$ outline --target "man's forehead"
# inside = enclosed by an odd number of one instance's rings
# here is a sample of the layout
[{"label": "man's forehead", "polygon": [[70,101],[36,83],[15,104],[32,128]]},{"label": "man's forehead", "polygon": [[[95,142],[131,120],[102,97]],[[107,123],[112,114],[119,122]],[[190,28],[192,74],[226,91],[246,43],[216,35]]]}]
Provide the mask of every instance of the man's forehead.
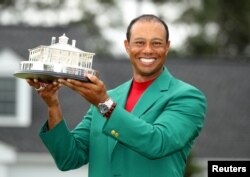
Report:
[{"label": "man's forehead", "polygon": [[158,24],[163,26],[164,27],[162,23],[156,20],[138,20],[140,21],[136,21],[133,25],[132,28],[135,26],[139,25],[148,24]]},{"label": "man's forehead", "polygon": [[150,34],[146,32],[149,32],[149,30],[152,35],[153,33],[158,35],[163,35],[163,32],[165,37],[166,33],[164,26],[159,22],[157,21],[139,21],[137,22],[132,26],[131,31],[131,37],[135,35],[138,36],[136,35],[144,34],[145,36],[145,33]]},{"label": "man's forehead", "polygon": [[149,25],[156,26],[154,25],[161,26],[164,31],[165,31],[164,25],[158,21],[152,20],[150,21],[143,20],[135,22],[131,29],[131,32],[134,30],[132,29],[139,28],[141,27],[142,29],[144,26],[145,25]]}]

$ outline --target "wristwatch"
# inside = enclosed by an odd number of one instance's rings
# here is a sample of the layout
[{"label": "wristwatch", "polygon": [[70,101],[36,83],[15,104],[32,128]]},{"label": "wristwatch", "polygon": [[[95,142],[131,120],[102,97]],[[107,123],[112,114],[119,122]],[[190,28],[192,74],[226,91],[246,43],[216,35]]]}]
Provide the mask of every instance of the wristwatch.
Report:
[{"label": "wristwatch", "polygon": [[98,109],[99,111],[104,117],[109,118],[114,109],[116,105],[116,103],[110,98],[108,98],[105,102],[101,103],[98,104]]}]

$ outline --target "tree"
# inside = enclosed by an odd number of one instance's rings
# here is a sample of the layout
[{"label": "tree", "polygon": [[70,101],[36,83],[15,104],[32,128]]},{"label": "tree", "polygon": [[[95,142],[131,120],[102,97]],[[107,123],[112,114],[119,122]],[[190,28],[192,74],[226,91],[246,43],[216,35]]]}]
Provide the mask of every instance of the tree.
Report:
[{"label": "tree", "polygon": [[[169,21],[168,17],[172,15],[167,4],[177,4],[180,6],[174,8],[182,15],[170,23],[178,24],[182,24],[184,28],[188,28],[187,31],[191,31],[182,46],[176,50],[171,50],[170,54],[176,56],[221,56],[232,57],[241,56],[250,58],[250,35],[249,31],[250,27],[250,3],[246,0],[184,0],[131,0],[137,3],[137,15],[141,15],[143,3],[151,3],[157,10],[158,15]],[[124,26],[121,10],[117,6],[119,1],[111,0],[95,0],[91,1],[85,0],[76,0],[72,1],[60,0],[0,0],[0,23],[5,24],[4,20],[7,16],[8,21],[14,24],[29,25],[33,24],[37,25],[41,24],[49,26],[54,25],[63,25],[75,23],[79,23],[84,24],[84,29],[88,35],[86,41],[91,40],[91,47],[95,52],[102,53],[109,53],[109,43],[102,33],[105,27],[110,27],[118,29]],[[37,18],[34,20],[34,15],[28,15],[33,10],[36,16],[40,14],[43,17],[44,13],[50,10],[51,17],[46,21],[47,18]],[[64,12],[68,12],[66,17],[61,14]]]},{"label": "tree", "polygon": [[224,0],[179,0],[137,0],[138,3],[146,2],[150,2],[154,4],[158,14],[168,21],[169,21],[169,16],[173,16],[170,11],[173,6],[166,6],[175,4],[175,8],[181,15],[174,21],[170,22],[175,24],[182,25],[183,28],[187,28],[185,32],[189,33],[187,38],[181,47],[176,50],[171,50],[170,54],[177,56],[219,56],[236,58],[236,56],[249,57],[250,55],[250,4],[248,0],[230,0],[232,1]]},{"label": "tree", "polygon": [[[199,31],[197,34],[188,37],[184,45],[186,46],[185,50],[184,55],[194,55],[198,56],[215,55],[231,57],[240,56],[250,56],[250,32],[249,34],[250,26],[250,4],[248,0],[230,0],[232,1],[224,0],[200,0],[200,8],[190,5],[183,13],[178,22],[182,22],[190,24],[197,24]],[[190,4],[193,1],[189,1]]]},{"label": "tree", "polygon": [[[115,0],[95,0],[91,1],[85,0],[75,0],[73,1],[61,0],[0,0],[0,24],[22,25],[35,26],[44,26],[48,27],[53,26],[81,24],[83,29],[87,35],[83,38],[92,50],[99,54],[105,54],[109,53],[110,41],[104,38],[102,34],[102,27],[110,26],[114,26],[118,25],[122,23],[120,9],[115,7],[117,5]],[[101,22],[105,21],[105,23],[99,23]],[[115,15],[109,15],[111,14],[117,14]]]}]

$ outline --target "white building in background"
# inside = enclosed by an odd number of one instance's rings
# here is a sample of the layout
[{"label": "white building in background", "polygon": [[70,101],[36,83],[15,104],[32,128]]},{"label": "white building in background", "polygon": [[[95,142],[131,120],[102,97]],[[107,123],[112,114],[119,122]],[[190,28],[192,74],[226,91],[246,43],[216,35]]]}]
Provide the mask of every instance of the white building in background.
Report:
[{"label": "white building in background", "polygon": [[19,63],[22,58],[11,49],[7,48],[3,48],[5,49],[0,50],[0,127],[26,127],[30,126],[31,122],[31,89],[25,80],[17,79],[13,77],[13,73],[19,68]]}]

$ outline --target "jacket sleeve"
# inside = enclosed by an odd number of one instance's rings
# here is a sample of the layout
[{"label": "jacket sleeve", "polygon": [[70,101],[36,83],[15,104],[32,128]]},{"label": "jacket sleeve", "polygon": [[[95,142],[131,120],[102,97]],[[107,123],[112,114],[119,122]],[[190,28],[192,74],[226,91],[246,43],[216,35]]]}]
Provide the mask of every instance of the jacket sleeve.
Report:
[{"label": "jacket sleeve", "polygon": [[165,98],[168,96],[163,96],[156,104],[141,117],[137,117],[126,111],[118,105],[115,109],[110,118],[106,123],[103,128],[104,133],[117,139],[121,143],[122,143],[132,150],[136,151],[146,157],[152,159],[160,158],[175,152],[183,148],[187,145],[191,146],[194,140],[198,135],[203,126],[206,109],[206,100],[204,95],[198,90],[192,87],[190,88],[186,88],[179,91],[170,98]]},{"label": "jacket sleeve", "polygon": [[87,163],[88,163],[89,140],[89,130],[91,122],[91,108],[84,118],[72,132],[68,128],[65,121],[63,120],[59,123],[52,129],[48,131],[46,131],[47,122],[42,128],[39,135],[45,145],[51,154],[57,166],[60,170],[65,171],[78,168]]}]

